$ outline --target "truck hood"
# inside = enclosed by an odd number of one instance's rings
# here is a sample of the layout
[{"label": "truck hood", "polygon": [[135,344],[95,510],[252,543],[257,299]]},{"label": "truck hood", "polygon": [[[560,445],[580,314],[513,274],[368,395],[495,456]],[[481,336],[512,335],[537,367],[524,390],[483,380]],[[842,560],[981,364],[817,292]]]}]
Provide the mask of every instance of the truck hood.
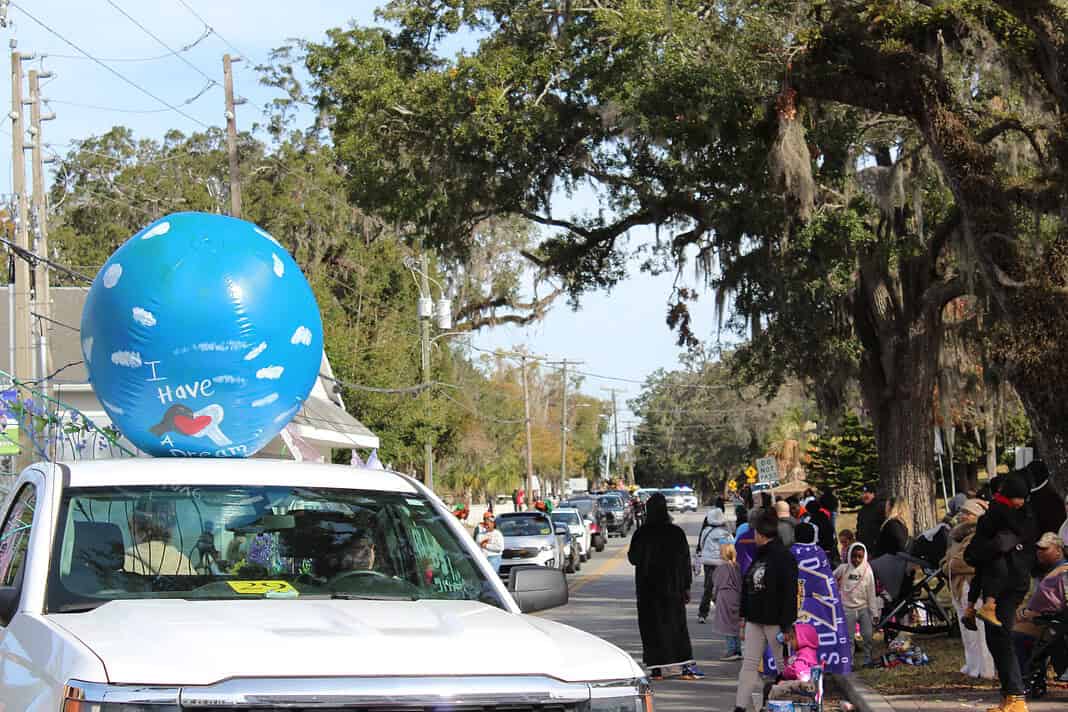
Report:
[{"label": "truck hood", "polygon": [[204,685],[235,677],[511,675],[545,675],[566,681],[619,679],[642,676],[641,668],[623,651],[585,632],[540,618],[507,612],[479,602],[427,600],[421,601],[264,600],[234,601],[147,600],[143,601],[112,601],[89,612],[47,615],[48,620],[75,635],[103,661],[108,682],[165,685]]}]

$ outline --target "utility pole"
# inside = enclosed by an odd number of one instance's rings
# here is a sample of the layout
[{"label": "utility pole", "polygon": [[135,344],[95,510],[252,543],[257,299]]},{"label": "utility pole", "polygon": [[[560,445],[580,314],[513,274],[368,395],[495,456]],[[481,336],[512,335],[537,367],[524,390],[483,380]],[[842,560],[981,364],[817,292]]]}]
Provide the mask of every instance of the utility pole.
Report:
[{"label": "utility pole", "polygon": [[[11,57],[12,105],[12,138],[13,190],[17,196],[17,206],[15,242],[23,255],[15,254],[15,293],[14,326],[16,349],[12,372],[15,377],[22,380],[32,380],[33,372],[32,345],[30,314],[30,300],[31,294],[29,262],[23,256],[29,250],[28,223],[29,210],[25,182],[25,156],[22,84],[22,66],[23,54],[13,49]],[[33,461],[34,449],[28,433],[27,423],[20,423],[18,468],[20,472]]]},{"label": "utility pole", "polygon": [[602,390],[610,392],[612,396],[612,410],[614,450],[614,458],[616,462],[617,472],[620,466],[619,453],[619,422],[617,404],[617,394],[623,390],[614,388],[602,388]]},{"label": "utility pole", "polygon": [[633,433],[633,427],[628,425],[625,432],[628,457],[627,461],[628,465],[628,480],[629,484],[635,484],[634,464],[635,460]]},{"label": "utility pole", "polygon": [[533,507],[533,474],[532,441],[531,420],[529,402],[529,392],[527,374],[527,355],[521,355],[521,373],[524,403],[524,414],[526,438],[526,466],[527,470],[526,481],[526,502],[529,509]]},{"label": "utility pole", "polygon": [[[34,253],[47,259],[48,252],[47,209],[44,182],[44,159],[42,153],[43,140],[41,123],[55,118],[54,114],[42,116],[39,78],[49,78],[52,72],[40,72],[32,70],[28,72],[31,109],[32,167],[33,211],[35,218],[36,236]],[[50,385],[45,378],[53,369],[48,337],[51,316],[50,273],[48,266],[42,262],[37,262],[34,269],[34,295],[35,311],[44,318],[37,318],[38,330],[38,369],[39,387],[47,393]]]},{"label": "utility pole", "polygon": [[223,58],[227,129],[227,141],[229,161],[230,190],[231,202],[231,215],[236,218],[242,218],[242,201],[237,150],[237,134],[235,106],[244,103],[245,99],[240,99],[235,102],[233,88],[232,63],[241,61],[241,57],[233,57],[229,54],[225,54]]},{"label": "utility pole", "polygon": [[[429,260],[425,250],[420,256],[420,271],[421,277],[419,307],[421,347],[422,381],[425,386],[430,383],[431,377],[430,346],[430,337],[431,321],[433,317],[433,300],[430,296],[429,276]],[[429,388],[424,388],[423,397],[427,427],[424,446],[424,483],[427,488],[433,491],[434,487],[433,476],[433,450],[430,431],[430,412],[431,404]]]},{"label": "utility pole", "polygon": [[561,430],[561,453],[560,486],[562,493],[566,484],[567,474],[566,456],[567,458],[568,421],[568,365],[583,365],[583,361],[571,361],[566,359],[556,362],[548,362],[549,366],[559,366],[562,370],[561,376],[562,380]]}]

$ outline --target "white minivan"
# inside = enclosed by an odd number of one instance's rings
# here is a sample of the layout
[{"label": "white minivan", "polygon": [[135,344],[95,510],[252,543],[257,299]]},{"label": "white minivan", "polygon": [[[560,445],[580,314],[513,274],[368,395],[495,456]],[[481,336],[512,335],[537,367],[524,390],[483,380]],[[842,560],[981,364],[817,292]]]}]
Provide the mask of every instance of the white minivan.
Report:
[{"label": "white minivan", "polygon": [[505,585],[443,503],[414,479],[387,471],[266,460],[128,459],[31,466],[21,474],[3,506],[0,530],[0,709],[16,712],[134,712],[310,710],[572,710],[586,712],[644,712],[652,709],[651,691],[641,669],[625,652],[591,635],[524,613],[566,603],[566,582],[562,572],[539,567],[517,568]]}]

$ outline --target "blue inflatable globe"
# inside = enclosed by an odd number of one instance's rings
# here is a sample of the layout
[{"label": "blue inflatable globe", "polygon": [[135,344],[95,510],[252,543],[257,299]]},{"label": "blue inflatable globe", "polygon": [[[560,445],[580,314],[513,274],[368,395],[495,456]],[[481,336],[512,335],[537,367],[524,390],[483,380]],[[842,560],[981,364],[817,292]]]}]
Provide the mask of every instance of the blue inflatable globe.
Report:
[{"label": "blue inflatable globe", "polygon": [[289,253],[265,231],[248,222],[224,216],[189,212],[173,214],[154,222],[123,244],[104,265],[90,288],[81,323],[82,352],[95,393],[114,424],[135,446],[154,456],[247,457],[262,448],[294,417],[318,377],[323,348],[321,317],[311,288]]}]

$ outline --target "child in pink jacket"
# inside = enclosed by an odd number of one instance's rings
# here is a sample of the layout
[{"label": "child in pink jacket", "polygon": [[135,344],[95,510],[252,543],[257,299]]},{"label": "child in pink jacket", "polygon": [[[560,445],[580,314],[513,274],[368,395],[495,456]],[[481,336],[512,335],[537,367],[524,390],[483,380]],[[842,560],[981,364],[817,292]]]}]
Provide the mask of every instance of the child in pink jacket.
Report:
[{"label": "child in pink jacket", "polygon": [[818,651],[818,633],[813,625],[805,623],[799,623],[795,625],[796,644],[796,651],[786,661],[783,672],[783,680],[799,680],[807,682],[811,679],[811,668],[819,666]]}]

